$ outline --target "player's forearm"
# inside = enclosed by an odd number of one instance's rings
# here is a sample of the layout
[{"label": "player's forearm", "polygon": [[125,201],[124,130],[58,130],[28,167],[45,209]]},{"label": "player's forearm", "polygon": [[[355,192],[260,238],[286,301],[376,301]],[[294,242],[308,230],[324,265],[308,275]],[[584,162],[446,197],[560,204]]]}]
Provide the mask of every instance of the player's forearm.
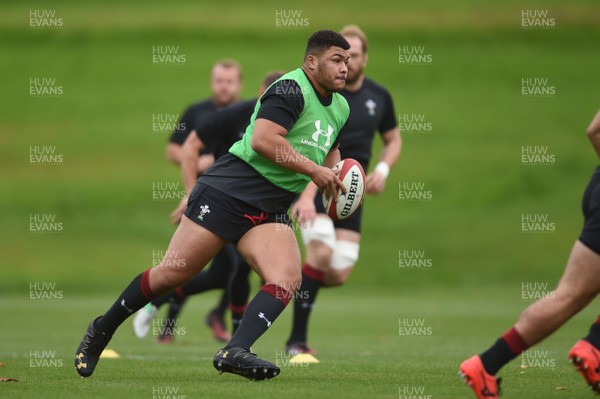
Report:
[{"label": "player's forearm", "polygon": [[387,167],[392,167],[396,162],[401,152],[402,142],[399,130],[396,128],[391,131],[387,132],[384,136],[384,145],[380,159],[380,162],[384,162],[389,166]]},{"label": "player's forearm", "polygon": [[592,135],[589,135],[589,138],[598,156],[600,157],[600,132],[598,132]]},{"label": "player's forearm", "polygon": [[197,169],[198,161],[199,157],[198,152],[190,151],[183,150],[182,157],[181,170],[182,174],[183,182],[186,192],[189,195],[195,184],[197,180]]},{"label": "player's forearm", "polygon": [[338,148],[337,148],[330,150],[325,159],[324,158],[323,166],[330,168],[333,168],[337,163],[341,161],[341,154]]},{"label": "player's forearm", "polygon": [[587,134],[595,150],[600,158],[600,110],[595,116],[587,129]]},{"label": "player's forearm", "polygon": [[587,130],[588,135],[600,134],[600,112],[599,110],[591,122]]},{"label": "player's forearm", "polygon": [[205,148],[205,145],[199,137],[194,129],[188,136],[182,147],[181,156],[181,168],[183,180],[186,192],[189,196],[197,180],[198,176],[198,162],[200,157],[199,154],[201,150]]},{"label": "player's forearm", "polygon": [[294,172],[310,176],[318,166],[315,163],[299,153],[287,142],[284,137],[278,134],[271,135],[262,135],[262,137],[253,136],[252,143],[251,143],[253,150],[267,159],[286,169],[290,170]]},{"label": "player's forearm", "polygon": [[[341,160],[341,156],[339,150],[335,149],[330,151],[324,160],[323,166],[331,168]],[[304,191],[302,192],[301,197],[313,200],[317,194],[319,190],[318,186],[314,182],[310,181]]]},{"label": "player's forearm", "polygon": [[318,192],[318,188],[314,182],[310,181],[307,185],[303,192],[301,193],[300,197],[308,199],[312,201],[315,197]]},{"label": "player's forearm", "polygon": [[174,143],[169,143],[166,148],[166,151],[165,151],[167,159],[174,164],[178,166],[181,164],[181,145]]}]

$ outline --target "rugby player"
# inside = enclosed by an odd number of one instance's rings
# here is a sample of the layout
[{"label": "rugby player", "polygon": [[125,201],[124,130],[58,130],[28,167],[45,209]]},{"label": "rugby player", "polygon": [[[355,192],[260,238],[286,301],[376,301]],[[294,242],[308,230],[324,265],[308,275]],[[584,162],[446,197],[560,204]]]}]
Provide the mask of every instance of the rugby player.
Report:
[{"label": "rugby player", "polygon": [[[306,258],[302,271],[302,285],[295,301],[292,330],[285,349],[292,354],[301,353],[317,354],[307,344],[307,335],[309,316],[320,287],[331,287],[343,285],[350,275],[358,258],[361,233],[362,206],[349,218],[335,222],[326,215],[322,202],[322,196],[317,194],[318,188],[313,184],[309,184],[292,208],[292,214],[297,216],[303,229],[302,234],[306,252]],[[355,158],[366,171],[371,160],[371,147],[377,130],[383,142],[383,149],[379,162],[372,173],[367,176],[367,193],[378,194],[382,192],[390,169],[396,161],[401,151],[401,138],[397,124],[393,103],[389,92],[384,88],[365,76],[364,71],[368,61],[367,48],[368,42],[366,36],[358,26],[347,26],[340,32],[350,44],[351,61],[348,66],[348,73],[345,89],[339,93],[348,101],[351,112],[347,123],[340,135],[340,152],[342,158]]]},{"label": "rugby player", "polygon": [[[169,160],[177,165],[181,165],[181,153],[183,144],[190,133],[196,125],[204,119],[212,115],[217,110],[232,104],[238,102],[243,83],[243,77],[241,65],[237,61],[230,59],[224,59],[216,62],[212,68],[210,84],[211,97],[193,104],[186,109],[169,140],[166,149],[166,155]],[[206,157],[202,157],[199,162],[199,172],[201,173],[214,162],[214,158],[207,152]]]},{"label": "rugby player", "polygon": [[[582,204],[584,224],[581,234],[574,244],[563,275],[554,293],[537,301],[524,310],[515,324],[487,350],[466,360],[461,364],[459,373],[473,390],[477,398],[499,398],[499,378],[494,377],[503,366],[526,350],[549,336],[592,301],[600,291],[600,167],[597,167],[584,193]],[[591,327],[587,336],[575,343],[568,353],[568,358],[583,376],[586,382],[596,393],[600,393],[600,316]],[[588,128],[587,133],[598,156],[600,156],[600,110]]]},{"label": "rugby player", "polygon": [[[230,286],[230,301],[229,308],[232,313],[232,324],[234,333],[239,324],[246,306],[250,288],[248,283],[249,267],[243,258],[239,256],[232,244],[228,244],[215,260],[225,251],[226,260],[219,262],[213,261],[210,267],[202,271],[183,286],[170,293],[152,301],[150,305],[138,311],[133,321],[134,331],[138,339],[147,336],[152,321],[161,305],[171,302],[171,307],[165,324],[166,328],[162,329],[159,342],[171,342],[173,338],[173,329],[168,326],[175,326],[175,320],[188,297],[213,289],[222,289]],[[196,167],[202,148],[209,148],[216,159],[226,154],[233,143],[240,139],[249,123],[258,99],[258,98],[242,101],[224,108],[201,120],[188,136],[182,148],[181,167],[186,192],[191,192],[198,176]],[[259,97],[272,84],[285,73],[280,71],[273,71],[266,75],[259,90]],[[179,223],[187,204],[183,200],[177,210],[173,212],[174,222]],[[216,339],[222,340],[223,333],[215,334]],[[229,285],[235,282],[235,287]],[[233,258],[237,262],[230,262]],[[241,273],[240,277],[235,275]]]},{"label": "rugby player", "polygon": [[[212,365],[221,372],[230,372],[255,380],[265,380],[277,376],[281,370],[274,364],[259,358],[250,351],[250,347],[272,324],[290,301],[301,280],[300,253],[287,213],[292,202],[311,180],[329,197],[337,197],[338,190],[348,191],[337,176],[339,171],[333,167],[340,159],[337,138],[349,115],[348,103],[338,92],[344,88],[349,60],[349,44],[341,35],[330,30],[316,31],[309,39],[302,66],[286,74],[267,90],[257,103],[249,125],[241,140],[200,177],[190,195],[186,212],[171,240],[165,257],[157,267],[151,268],[136,276],[105,314],[92,320],[75,354],[74,364],[77,371],[83,378],[93,374],[103,350],[120,324],[148,302],[184,284],[205,266],[227,242],[232,242],[265,283],[248,305],[241,324],[227,345],[215,355]],[[168,264],[186,264],[181,268],[161,267]]]}]

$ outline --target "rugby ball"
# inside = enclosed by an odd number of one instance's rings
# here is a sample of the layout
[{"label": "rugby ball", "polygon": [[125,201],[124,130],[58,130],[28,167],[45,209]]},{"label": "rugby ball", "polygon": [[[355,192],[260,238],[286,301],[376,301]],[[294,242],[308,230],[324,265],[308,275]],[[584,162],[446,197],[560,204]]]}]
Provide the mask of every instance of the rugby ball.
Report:
[{"label": "rugby ball", "polygon": [[339,178],[347,189],[347,193],[343,193],[338,187],[337,197],[337,201],[327,197],[323,193],[323,204],[326,212],[329,217],[334,220],[342,220],[353,214],[363,202],[365,190],[365,176],[364,171],[359,162],[351,158],[347,158],[339,162],[335,165],[340,171],[338,175]]}]

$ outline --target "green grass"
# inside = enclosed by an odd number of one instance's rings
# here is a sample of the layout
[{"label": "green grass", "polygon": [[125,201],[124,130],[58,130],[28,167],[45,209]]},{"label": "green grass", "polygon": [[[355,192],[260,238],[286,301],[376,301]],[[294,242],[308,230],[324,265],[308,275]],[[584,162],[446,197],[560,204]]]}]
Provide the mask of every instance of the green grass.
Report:
[{"label": "green grass", "polygon": [[[244,398],[252,397],[321,398],[333,396],[347,398],[398,398],[401,389],[409,393],[422,388],[426,398],[470,398],[469,389],[457,378],[456,371],[461,361],[486,347],[511,324],[518,313],[526,304],[516,291],[471,289],[462,290],[381,292],[373,290],[353,290],[323,291],[312,322],[311,342],[319,351],[320,363],[303,367],[291,366],[279,355],[288,333],[291,312],[287,310],[253,349],[268,360],[282,362],[282,375],[271,381],[253,383],[234,375],[218,375],[210,361],[219,347],[202,323],[202,316],[216,297],[212,294],[189,302],[177,325],[186,332],[171,345],[156,345],[150,336],[143,340],[135,339],[128,319],[108,346],[122,355],[120,359],[102,359],[93,377],[82,380],[72,367],[74,351],[88,320],[108,305],[111,297],[76,297],[65,294],[61,301],[36,301],[14,297],[1,301],[0,308],[4,319],[11,322],[4,325],[0,345],[0,361],[7,364],[0,369],[0,377],[18,378],[19,382],[1,383],[2,396],[9,398],[93,398],[120,397],[153,399],[153,389],[170,389],[187,398],[200,397]],[[567,324],[565,328],[535,349],[544,352],[547,363],[522,370],[518,359],[501,370],[507,398],[559,398],[586,397],[590,394],[582,379],[565,359],[568,349],[586,330],[596,314],[588,309]],[[430,328],[430,335],[399,336],[399,319],[422,319],[424,326]],[[32,367],[31,351],[56,353],[43,367]],[[566,387],[558,392],[555,387]]]},{"label": "green grass", "polygon": [[[0,4],[0,43],[3,103],[0,109],[0,250],[2,254],[0,360],[0,376],[20,378],[20,383],[0,383],[1,397],[152,397],[152,387],[174,387],[189,397],[225,397],[398,397],[400,387],[424,387],[432,399],[468,397],[469,392],[454,376],[461,359],[485,348],[512,324],[525,303],[519,300],[522,282],[542,282],[553,286],[561,274],[570,249],[581,228],[580,197],[597,161],[583,131],[597,110],[600,27],[598,1],[456,1],[380,2],[348,1],[343,4],[313,0],[291,5],[271,0],[255,3],[187,1],[174,2],[144,1],[91,3],[64,1]],[[232,56],[244,64],[244,99],[255,95],[263,75],[270,70],[298,67],[309,32],[323,27],[338,29],[348,23],[358,23],[370,37],[368,74],[391,91],[398,114],[424,114],[433,127],[431,133],[405,133],[402,156],[390,175],[385,194],[366,199],[360,260],[346,288],[321,292],[310,341],[320,350],[321,364],[307,368],[286,368],[282,376],[266,384],[251,384],[233,376],[216,376],[208,361],[218,347],[208,336],[199,317],[215,300],[214,294],[190,303],[182,319],[190,332],[170,348],[135,340],[127,325],[111,344],[124,357],[103,362],[92,380],[78,380],[69,362],[89,318],[105,309],[133,276],[152,264],[154,251],[164,250],[173,232],[167,216],[176,203],[152,201],[152,183],[180,181],[180,174],[163,158],[167,134],[151,132],[152,114],[180,114],[187,105],[208,96],[208,74],[215,59]],[[569,346],[586,331],[595,314],[588,309],[541,346],[557,361],[555,369],[519,369],[517,362],[503,370],[508,398],[582,397],[588,391],[564,360]],[[254,348],[272,361],[288,334],[289,310]],[[65,25],[60,30],[30,30],[27,18],[31,9],[54,9]],[[557,90],[553,98],[523,98],[520,93],[521,78],[545,77]],[[555,30],[521,30],[520,15],[522,10],[547,10],[556,21]],[[522,234],[520,220],[522,213],[546,213],[557,229],[550,234]],[[151,63],[152,46],[177,45],[188,60],[183,66],[156,66]],[[33,98],[28,95],[29,78],[54,77],[65,92],[60,98]],[[521,146],[547,146],[557,161],[550,166],[525,166],[520,163]],[[61,166],[30,166],[29,146],[53,146],[65,157]],[[431,202],[408,202],[397,199],[399,182],[422,182],[434,194]],[[425,318],[433,329],[432,337],[398,337],[398,318]],[[29,233],[29,216],[38,213],[55,215],[65,228],[60,234]],[[424,46],[434,61],[428,66],[399,65],[398,46]],[[29,302],[29,285],[36,282],[56,284],[65,299],[55,302]],[[307,29],[276,29],[275,10],[299,10],[311,23]],[[399,251],[424,250],[433,267],[423,270],[399,269]],[[29,352],[54,349],[64,365],[58,368],[30,368]]]},{"label": "green grass", "polygon": [[[367,198],[361,265],[350,285],[455,284],[458,276],[466,283],[495,283],[494,277],[515,285],[524,278],[511,272],[520,269],[526,278],[535,278],[552,266],[559,268],[582,223],[578,201],[596,160],[583,132],[597,107],[594,89],[590,90],[600,58],[595,48],[600,32],[592,22],[563,20],[554,31],[521,31],[517,6],[497,7],[496,17],[505,22],[483,27],[473,23],[447,27],[383,27],[367,20],[361,21],[371,40],[368,74],[391,90],[398,114],[424,114],[434,127],[429,134],[406,133],[402,157],[390,175],[387,192],[378,198]],[[0,43],[0,50],[11,55],[2,61],[6,91],[12,98],[0,111],[0,156],[10,173],[2,174],[0,185],[3,222],[0,240],[11,278],[0,281],[1,292],[21,293],[33,278],[49,279],[72,291],[102,293],[107,287],[119,287],[122,281],[147,265],[153,250],[164,249],[172,233],[167,214],[176,204],[151,201],[152,183],[180,181],[179,172],[164,160],[165,135],[150,130],[153,113],[179,114],[186,105],[208,94],[206,79],[212,62],[222,56],[236,56],[245,66],[244,98],[254,95],[262,75],[271,68],[296,68],[309,30],[280,31],[261,18],[249,26],[231,21],[223,28],[209,30],[204,24],[155,26],[151,17],[156,12],[155,5],[143,13],[148,16],[146,27],[124,29],[115,20],[118,13],[100,24],[87,13],[68,19],[62,31],[33,31],[9,24],[4,29],[9,41]],[[435,273],[424,273],[412,281],[396,278],[397,251],[405,249],[426,249],[440,264]],[[546,213],[557,225],[556,233],[525,238],[520,232],[520,215],[526,212]],[[520,78],[532,76],[546,77],[558,88],[555,98],[523,99],[520,94]],[[53,76],[65,87],[65,94],[57,99],[30,98],[27,93],[29,77]],[[64,232],[56,236],[32,235],[28,230],[28,218],[31,213],[52,213],[64,224]],[[151,65],[152,45],[177,44],[190,60],[182,67]],[[424,182],[433,193],[432,203],[407,203],[398,200],[397,183],[404,181]],[[434,58],[431,66],[398,65],[398,45],[424,45]],[[521,166],[521,145],[548,146],[557,163],[549,166]],[[29,147],[51,145],[65,157],[62,166],[31,166],[28,162]],[[573,4],[571,13],[593,13],[593,6]],[[65,3],[56,12],[74,13],[81,7]],[[328,25],[341,26],[351,18],[340,16]],[[304,12],[316,18],[318,7],[307,5]],[[97,284],[82,286],[83,276],[92,277]],[[475,19],[476,11],[461,11],[467,18]],[[190,5],[190,13],[207,16]],[[239,15],[258,12],[240,8]],[[427,11],[409,10],[426,18]],[[124,6],[122,16],[132,11]],[[469,273],[476,264],[479,273]]]}]

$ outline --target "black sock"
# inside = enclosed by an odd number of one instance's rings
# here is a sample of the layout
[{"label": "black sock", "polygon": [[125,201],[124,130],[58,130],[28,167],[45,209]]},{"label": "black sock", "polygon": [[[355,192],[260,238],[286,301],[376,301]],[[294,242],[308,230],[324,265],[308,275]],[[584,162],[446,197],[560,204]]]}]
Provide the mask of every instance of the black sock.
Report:
[{"label": "black sock", "polygon": [[243,347],[249,349],[261,335],[263,335],[285,308],[290,299],[293,294],[281,287],[273,284],[264,285],[249,304],[244,314],[241,324],[232,338],[225,348],[238,347]]},{"label": "black sock", "polygon": [[111,336],[121,324],[131,315],[144,306],[157,296],[151,290],[149,284],[149,274],[151,269],[149,269],[135,277],[126,289],[122,293],[117,300],[103,316],[95,322],[96,329]]},{"label": "black sock", "polygon": [[526,350],[529,346],[513,326],[510,330],[497,340],[495,344],[486,351],[479,355],[484,367],[488,374],[494,375],[506,364]]},{"label": "black sock", "polygon": [[302,272],[302,283],[295,298],[292,331],[288,340],[288,344],[295,342],[307,342],[308,323],[313,304],[320,288],[324,277],[324,272],[320,271],[305,263]]},{"label": "black sock", "polygon": [[221,296],[220,300],[216,307],[210,311],[211,314],[215,314],[223,321],[230,299],[230,283],[237,269],[237,264],[239,260],[239,256],[233,245],[226,245],[213,260],[209,270],[214,269],[212,277],[212,281],[214,281],[215,288],[224,288],[224,292]]},{"label": "black sock", "polygon": [[230,289],[226,288],[221,296],[220,300],[217,306],[210,312],[219,315],[223,320],[226,311],[229,304],[229,296],[230,298],[229,290]]},{"label": "black sock", "polygon": [[181,311],[187,299],[187,296],[183,295],[180,288],[179,288],[172,292],[169,310],[167,316],[167,322],[169,326],[174,326],[175,320],[177,319],[178,315]]},{"label": "black sock", "polygon": [[600,350],[600,317],[599,317],[596,322],[596,323],[591,326],[589,333],[584,339],[593,345],[595,348]]},{"label": "black sock", "polygon": [[480,355],[483,364],[488,374],[495,375],[500,369],[502,367],[511,360],[517,356],[512,352],[506,342],[501,338],[496,341],[494,345]]},{"label": "black sock", "polygon": [[230,301],[232,305],[237,306],[246,305],[248,301],[250,292],[249,273],[250,275],[251,268],[245,260],[241,259],[238,264],[238,266],[230,282]]},{"label": "black sock", "polygon": [[247,305],[237,306],[231,305],[230,303],[229,308],[231,312],[232,328],[232,332],[234,335],[241,324]]},{"label": "black sock", "polygon": [[230,301],[229,308],[231,312],[232,326],[232,333],[235,333],[240,324],[247,305],[250,292],[249,274],[251,270],[250,266],[241,256],[237,268],[232,278],[230,284]]},{"label": "black sock", "polygon": [[172,302],[174,295],[173,291],[172,292],[155,299],[151,302],[153,306],[159,308],[164,304]]}]

